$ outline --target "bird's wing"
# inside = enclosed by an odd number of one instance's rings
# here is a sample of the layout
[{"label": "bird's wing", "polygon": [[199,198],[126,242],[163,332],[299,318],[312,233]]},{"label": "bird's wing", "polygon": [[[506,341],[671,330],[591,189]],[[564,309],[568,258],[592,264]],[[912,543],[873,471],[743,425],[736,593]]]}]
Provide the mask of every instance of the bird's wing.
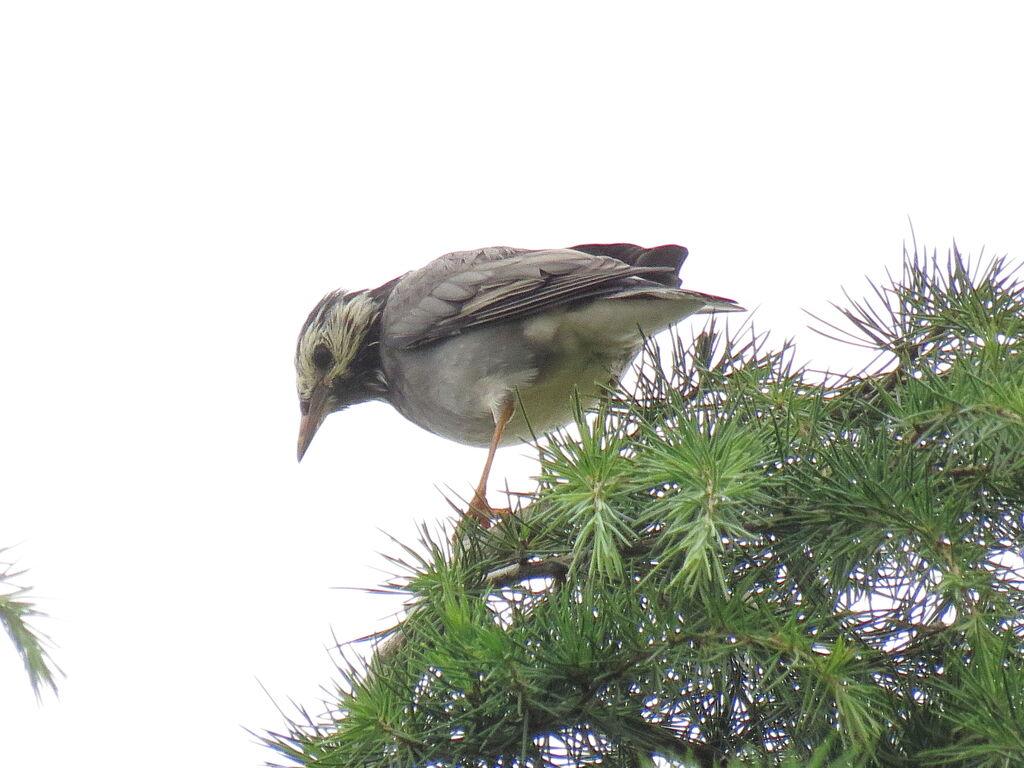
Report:
[{"label": "bird's wing", "polygon": [[[675,274],[687,251],[680,246],[664,246],[660,249],[642,249],[636,246],[611,246],[580,246],[576,249],[536,250],[493,248],[447,254],[400,280],[389,297],[383,320],[384,342],[390,345],[408,348],[438,340],[478,325],[522,318],[555,307],[604,296],[629,293],[647,288],[664,292],[679,284]],[[640,252],[661,252],[651,263],[644,263]],[[664,249],[675,248],[674,259]]]}]

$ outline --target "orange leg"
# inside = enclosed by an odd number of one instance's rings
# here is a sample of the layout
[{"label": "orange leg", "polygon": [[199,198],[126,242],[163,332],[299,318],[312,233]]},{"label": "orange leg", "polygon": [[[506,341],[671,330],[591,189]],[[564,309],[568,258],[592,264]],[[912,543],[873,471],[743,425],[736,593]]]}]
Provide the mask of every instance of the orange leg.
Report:
[{"label": "orange leg", "polygon": [[511,419],[514,409],[514,402],[510,399],[497,420],[482,474],[467,512],[485,527],[489,526],[494,511],[487,501],[486,496],[487,483],[495,453],[507,425]]}]

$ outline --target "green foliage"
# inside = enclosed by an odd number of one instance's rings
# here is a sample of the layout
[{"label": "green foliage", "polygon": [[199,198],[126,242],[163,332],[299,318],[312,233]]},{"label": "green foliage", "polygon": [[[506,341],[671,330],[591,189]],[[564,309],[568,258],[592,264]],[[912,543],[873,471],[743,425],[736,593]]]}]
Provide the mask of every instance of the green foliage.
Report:
[{"label": "green foliage", "polygon": [[[41,694],[41,689],[45,686],[57,692],[56,676],[61,672],[52,662],[46,649],[48,638],[33,629],[29,622],[31,618],[45,615],[35,609],[33,604],[25,599],[29,589],[13,585],[13,580],[22,575],[25,571],[12,571],[13,565],[0,562],[0,623],[7,632],[22,659],[32,687],[38,698]],[[0,549],[1,554],[6,549]]]},{"label": "green foliage", "polygon": [[954,250],[947,262],[907,256],[902,277],[876,289],[872,300],[838,307],[845,320],[831,331],[880,354],[870,369],[855,375],[826,376],[795,368],[789,346],[776,351],[750,329],[733,336],[712,326],[687,347],[676,339],[667,352],[649,344],[634,388],[611,397],[593,415],[577,417],[580,438],[558,433],[540,447],[541,473],[534,500],[490,530],[460,523],[454,541],[424,534],[424,549],[410,548],[404,575],[389,586],[409,596],[409,615],[366,661],[344,669],[330,713],[265,739],[286,758],[309,766],[532,766],[592,764],[631,766],[1017,766],[1024,765],[1024,328],[1022,288],[1001,259],[975,269]]}]

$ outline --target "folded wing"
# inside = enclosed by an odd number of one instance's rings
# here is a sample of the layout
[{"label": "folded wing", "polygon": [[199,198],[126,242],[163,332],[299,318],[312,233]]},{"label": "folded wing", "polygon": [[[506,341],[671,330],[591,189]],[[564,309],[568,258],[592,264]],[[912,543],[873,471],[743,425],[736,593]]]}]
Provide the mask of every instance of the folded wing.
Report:
[{"label": "folded wing", "polygon": [[[688,253],[684,247],[671,245],[648,249],[628,244],[582,245],[570,249],[530,250],[507,248],[491,248],[447,254],[401,279],[391,293],[383,320],[384,343],[406,349],[436,341],[479,325],[520,319],[559,306],[568,306],[599,298],[624,298],[674,294],[705,295],[679,289],[678,270]],[[739,309],[731,300],[707,296],[709,309]]]}]

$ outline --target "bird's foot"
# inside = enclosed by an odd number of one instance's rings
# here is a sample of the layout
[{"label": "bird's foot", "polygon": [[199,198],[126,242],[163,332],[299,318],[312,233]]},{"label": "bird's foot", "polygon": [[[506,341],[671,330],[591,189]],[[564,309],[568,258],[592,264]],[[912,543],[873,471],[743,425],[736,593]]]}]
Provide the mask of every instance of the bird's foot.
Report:
[{"label": "bird's foot", "polygon": [[495,508],[490,505],[485,496],[478,490],[474,495],[466,510],[459,510],[463,516],[475,520],[483,528],[488,528],[493,524],[507,518],[511,513],[511,508]]}]

